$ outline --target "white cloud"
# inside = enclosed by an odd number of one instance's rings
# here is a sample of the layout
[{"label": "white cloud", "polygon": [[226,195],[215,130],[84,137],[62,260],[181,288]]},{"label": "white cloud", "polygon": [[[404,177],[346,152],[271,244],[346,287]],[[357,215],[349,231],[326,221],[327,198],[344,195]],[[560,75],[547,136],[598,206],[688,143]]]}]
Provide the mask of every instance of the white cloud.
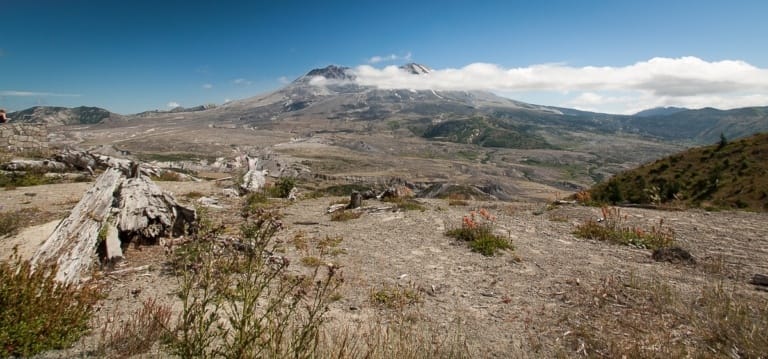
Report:
[{"label": "white cloud", "polygon": [[571,98],[564,103],[559,104],[551,103],[545,105],[568,105],[599,111],[610,108],[622,113],[629,113],[639,106],[677,106],[698,107],[711,106],[725,108],[759,105],[768,105],[768,69],[759,68],[739,60],[707,61],[694,57],[656,58],[621,67],[598,66],[573,67],[562,64],[541,64],[509,69],[491,63],[474,63],[458,69],[433,70],[430,74],[412,75],[393,66],[378,68],[367,65],[358,66],[353,70],[359,84],[388,88],[427,89],[440,90],[488,90],[513,96],[530,92],[546,92],[570,94]]},{"label": "white cloud", "polygon": [[388,62],[400,60],[409,61],[411,60],[412,56],[411,52],[407,52],[404,56],[399,56],[395,54],[391,54],[384,56],[374,56],[368,59],[368,63],[373,64],[384,62]]},{"label": "white cloud", "polygon": [[246,79],[242,78],[237,78],[232,81],[233,84],[241,86],[248,86],[252,84],[252,82]]},{"label": "white cloud", "polygon": [[172,101],[167,103],[167,107],[172,108],[180,107],[181,106],[178,102]]},{"label": "white cloud", "polygon": [[207,84],[203,84],[202,87],[204,89],[212,89],[214,86],[212,84],[206,83]]},{"label": "white cloud", "polygon": [[227,98],[225,100],[224,98],[224,103],[228,103],[232,101],[231,99]]},{"label": "white cloud", "polygon": [[278,82],[282,84],[287,84],[291,82],[286,76],[282,76],[278,78]]},{"label": "white cloud", "polygon": [[57,93],[45,92],[19,91],[11,90],[6,91],[0,91],[0,96],[28,97],[81,97],[80,94]]}]

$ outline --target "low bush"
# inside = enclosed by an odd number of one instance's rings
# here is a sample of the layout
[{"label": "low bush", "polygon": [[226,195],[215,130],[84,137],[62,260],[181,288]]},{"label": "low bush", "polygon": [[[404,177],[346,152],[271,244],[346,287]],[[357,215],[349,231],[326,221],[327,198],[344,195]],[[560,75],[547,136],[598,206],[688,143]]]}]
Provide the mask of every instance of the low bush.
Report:
[{"label": "low bush", "polygon": [[16,233],[20,226],[20,222],[17,213],[9,212],[0,212],[0,237]]},{"label": "low bush", "polygon": [[10,262],[0,262],[0,357],[19,356],[28,357],[48,350],[68,348],[88,331],[88,323],[93,312],[93,305],[98,298],[99,289],[89,285],[78,286],[60,283],[55,280],[56,267],[38,267],[33,272],[31,263],[14,254]]},{"label": "low bush", "polygon": [[461,241],[467,242],[472,250],[487,256],[493,256],[502,250],[515,249],[508,239],[494,233],[496,218],[483,208],[477,211],[471,211],[469,215],[463,217],[462,223],[461,227],[450,229],[446,231],[446,235]]}]

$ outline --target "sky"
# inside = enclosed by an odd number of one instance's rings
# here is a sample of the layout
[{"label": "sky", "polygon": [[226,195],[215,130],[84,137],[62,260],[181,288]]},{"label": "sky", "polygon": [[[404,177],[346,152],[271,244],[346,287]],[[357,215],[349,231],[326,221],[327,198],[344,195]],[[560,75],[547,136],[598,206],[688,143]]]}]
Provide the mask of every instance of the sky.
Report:
[{"label": "sky", "polygon": [[[602,112],[627,114],[658,106],[734,108],[748,106],[768,106],[768,1],[609,0],[465,1],[366,1],[283,1],[0,0],[0,107],[15,111],[38,105],[63,106],[98,106],[121,114],[222,103],[273,91],[313,69],[333,64],[350,67],[361,84],[381,87],[445,90],[486,90],[524,102]],[[434,69],[428,76],[407,76],[395,67],[413,61]]]}]

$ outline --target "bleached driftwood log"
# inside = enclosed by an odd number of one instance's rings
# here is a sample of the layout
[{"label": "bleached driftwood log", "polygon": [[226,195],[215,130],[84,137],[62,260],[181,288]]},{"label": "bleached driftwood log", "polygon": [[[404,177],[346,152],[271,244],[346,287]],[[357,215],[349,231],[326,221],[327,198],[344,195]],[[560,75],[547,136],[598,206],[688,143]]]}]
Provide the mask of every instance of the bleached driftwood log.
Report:
[{"label": "bleached driftwood log", "polygon": [[97,180],[73,209],[68,217],[60,222],[53,232],[33,256],[31,265],[36,266],[57,263],[58,267],[57,280],[70,283],[79,281],[82,275],[87,273],[96,258],[96,250],[99,239],[99,233],[103,225],[109,218],[115,193],[124,178],[123,174],[117,169],[108,169]]},{"label": "bleached driftwood log", "polygon": [[[96,169],[116,168],[123,172],[126,176],[130,177],[134,176],[133,170],[135,166],[134,162],[128,159],[118,158],[90,152],[70,149],[67,149],[60,152],[55,156],[58,161],[65,163],[77,169],[92,172]],[[149,176],[158,174],[158,169],[145,165],[140,168],[141,172]]]},{"label": "bleached driftwood log", "polygon": [[252,157],[246,157],[248,164],[248,170],[243,177],[239,192],[244,193],[256,192],[263,188],[266,183],[266,177],[269,171],[260,169],[258,165],[260,159]]},{"label": "bleached driftwood log", "polygon": [[0,167],[1,169],[9,171],[21,171],[34,170],[57,171],[61,171],[66,169],[66,164],[57,161],[43,160],[13,160],[6,163],[1,164]]},{"label": "bleached driftwood log", "polygon": [[32,258],[33,266],[57,263],[59,269],[55,278],[61,282],[75,283],[87,276],[92,265],[97,262],[99,246],[107,257],[120,252],[115,248],[104,247],[116,242],[108,240],[112,233],[112,223],[117,229],[118,245],[124,241],[137,241],[137,243],[156,243],[160,236],[180,235],[185,229],[189,231],[193,230],[196,219],[195,210],[182,206],[169,194],[165,192],[152,182],[148,177],[141,175],[137,165],[130,163],[128,167],[130,173],[139,175],[128,179],[122,169],[108,168],[96,181],[92,188],[86,193],[67,218],[60,223]]}]

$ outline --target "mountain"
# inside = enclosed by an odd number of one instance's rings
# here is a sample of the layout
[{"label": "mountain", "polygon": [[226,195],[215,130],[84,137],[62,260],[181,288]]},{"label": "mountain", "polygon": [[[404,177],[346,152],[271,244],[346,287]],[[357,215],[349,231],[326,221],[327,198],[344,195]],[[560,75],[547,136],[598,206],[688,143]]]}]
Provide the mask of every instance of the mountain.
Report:
[{"label": "mountain", "polygon": [[768,164],[768,133],[763,133],[729,142],[724,136],[718,144],[695,148],[648,163],[638,168],[620,173],[603,183],[594,186],[590,191],[592,199],[601,202],[648,204],[653,203],[674,203],[697,207],[728,208],[741,208],[759,211],[768,211]]},{"label": "mountain", "polygon": [[[572,143],[574,133],[632,136],[692,145],[713,143],[722,132],[727,138],[738,138],[762,131],[768,131],[768,113],[765,108],[756,107],[725,111],[710,109],[692,110],[670,107],[646,110],[631,116],[616,115],[530,104],[512,100],[484,91],[452,91],[397,89],[382,89],[358,84],[353,70],[346,67],[331,65],[324,68],[313,69],[283,88],[271,93],[225,104],[218,109],[219,113],[226,113],[228,118],[235,116],[241,121],[257,126],[271,126],[285,119],[293,120],[314,118],[329,120],[339,126],[365,122],[368,129],[385,123],[388,127],[403,128],[426,138],[465,143],[467,126],[456,126],[456,122],[483,118],[482,126],[473,130],[488,133],[514,128],[513,136],[536,138],[525,145],[540,148],[559,147],[558,143]],[[400,70],[414,76],[427,74],[432,70],[427,66],[415,63],[400,65]],[[495,141],[480,141],[485,147],[516,146],[520,141]],[[481,125],[470,121],[469,127]],[[458,133],[445,133],[453,129]]]},{"label": "mountain", "polygon": [[37,106],[24,110],[10,113],[8,117],[14,122],[31,123],[45,123],[51,125],[95,124],[111,118],[120,118],[122,116],[101,108],[84,106],[72,108],[43,106]]},{"label": "mountain", "polygon": [[[611,116],[604,116],[598,119],[593,116],[573,116],[565,120],[562,112],[556,108],[534,105],[512,100],[484,91],[448,91],[401,89],[384,89],[356,84],[354,73],[347,68],[333,65],[324,68],[311,70],[283,88],[268,94],[225,104],[216,110],[231,117],[235,116],[245,122],[258,126],[273,125],[284,119],[318,118],[334,121],[338,124],[366,122],[373,126],[402,128],[427,138],[463,143],[468,142],[464,135],[452,135],[444,132],[467,126],[452,126],[458,121],[481,118],[486,119],[471,125],[483,125],[478,131],[485,132],[479,144],[490,147],[504,147],[512,146],[523,141],[503,141],[497,139],[511,133],[520,138],[529,137],[537,140],[525,141],[526,145],[541,148],[553,148],[549,142],[535,132],[547,126],[575,126],[585,130],[594,130],[596,121],[613,121]],[[417,76],[429,73],[432,69],[423,65],[412,63],[399,67],[401,71]]]},{"label": "mountain", "polygon": [[688,110],[687,108],[677,107],[657,107],[655,108],[647,109],[636,113],[632,116],[640,117],[663,116],[670,115],[679,112]]}]

